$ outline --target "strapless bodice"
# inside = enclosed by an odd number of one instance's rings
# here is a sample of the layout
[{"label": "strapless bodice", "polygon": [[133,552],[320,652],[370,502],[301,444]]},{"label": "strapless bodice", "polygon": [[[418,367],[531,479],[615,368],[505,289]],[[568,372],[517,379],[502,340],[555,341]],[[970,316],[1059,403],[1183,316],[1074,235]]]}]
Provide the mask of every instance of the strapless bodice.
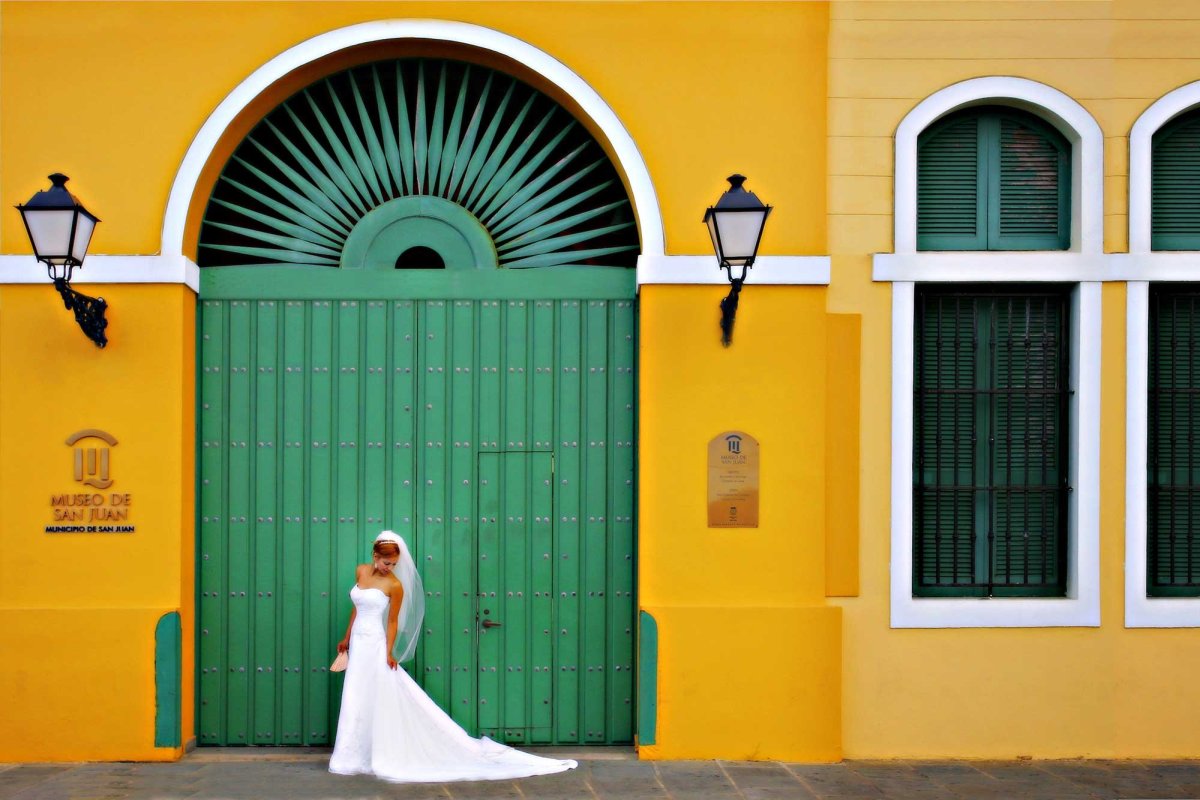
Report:
[{"label": "strapless bodice", "polygon": [[356,608],[356,617],[351,633],[352,637],[368,637],[373,638],[382,637],[385,632],[385,623],[387,611],[390,604],[390,597],[381,590],[373,587],[364,589],[355,584],[350,591],[350,597]]}]

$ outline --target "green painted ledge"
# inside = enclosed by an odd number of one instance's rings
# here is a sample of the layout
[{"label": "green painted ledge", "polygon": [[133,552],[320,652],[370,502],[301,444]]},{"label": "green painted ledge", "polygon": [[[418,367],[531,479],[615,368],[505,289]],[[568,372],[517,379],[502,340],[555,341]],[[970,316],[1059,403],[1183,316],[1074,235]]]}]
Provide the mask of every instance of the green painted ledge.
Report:
[{"label": "green painted ledge", "polygon": [[639,629],[638,676],[638,720],[637,733],[639,745],[656,745],[658,635],[657,622],[647,611],[641,611]]},{"label": "green painted ledge", "polygon": [[179,747],[181,742],[181,677],[182,643],[181,618],[178,612],[168,612],[162,616],[157,624],[155,634],[155,747]]}]

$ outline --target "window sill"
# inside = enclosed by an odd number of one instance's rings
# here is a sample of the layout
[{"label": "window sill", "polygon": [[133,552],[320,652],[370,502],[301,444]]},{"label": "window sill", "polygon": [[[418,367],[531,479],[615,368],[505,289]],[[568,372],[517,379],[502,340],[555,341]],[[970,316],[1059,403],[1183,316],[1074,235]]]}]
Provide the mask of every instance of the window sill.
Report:
[{"label": "window sill", "polygon": [[916,598],[910,596],[893,597],[891,605],[891,628],[1012,628],[1035,627],[1098,627],[1100,623],[1099,596],[1088,598]]},{"label": "window sill", "polygon": [[1125,624],[1127,628],[1193,628],[1200,627],[1200,598],[1188,597],[1150,597],[1143,594],[1134,597],[1130,592],[1126,599]]}]

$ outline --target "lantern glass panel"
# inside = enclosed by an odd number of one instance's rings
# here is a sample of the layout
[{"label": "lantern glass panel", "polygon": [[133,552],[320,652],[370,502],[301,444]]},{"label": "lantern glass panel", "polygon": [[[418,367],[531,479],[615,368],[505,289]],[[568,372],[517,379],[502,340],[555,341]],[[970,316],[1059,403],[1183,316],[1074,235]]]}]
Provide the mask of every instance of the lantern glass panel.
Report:
[{"label": "lantern glass panel", "polygon": [[76,212],[72,209],[26,209],[23,213],[32,243],[38,257],[59,265],[65,263],[70,243],[72,222]]},{"label": "lantern glass panel", "polygon": [[95,227],[96,221],[84,213],[79,213],[76,227],[75,238],[72,247],[71,255],[75,262],[81,264],[87,251]]},{"label": "lantern glass panel", "polygon": [[732,265],[742,265],[754,258],[755,253],[767,213],[767,208],[742,211],[723,211],[718,209],[711,215],[710,230],[715,223],[720,239],[719,253],[726,262]]}]

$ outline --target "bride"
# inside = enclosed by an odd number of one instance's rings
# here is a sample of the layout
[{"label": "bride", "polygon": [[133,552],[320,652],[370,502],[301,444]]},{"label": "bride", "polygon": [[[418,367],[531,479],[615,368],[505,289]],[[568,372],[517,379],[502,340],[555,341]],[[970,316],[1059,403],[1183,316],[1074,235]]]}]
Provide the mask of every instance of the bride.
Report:
[{"label": "bride", "polygon": [[559,772],[577,767],[576,761],[536,757],[484,738],[474,740],[431,700],[399,664],[413,657],[424,617],[424,591],[406,543],[393,531],[384,531],[374,540],[374,565],[359,565],[350,595],[354,604],[345,638],[338,645],[339,653],[349,651],[337,733],[328,771],[339,774],[371,774],[390,782],[437,782],[467,780],[506,779]]}]

